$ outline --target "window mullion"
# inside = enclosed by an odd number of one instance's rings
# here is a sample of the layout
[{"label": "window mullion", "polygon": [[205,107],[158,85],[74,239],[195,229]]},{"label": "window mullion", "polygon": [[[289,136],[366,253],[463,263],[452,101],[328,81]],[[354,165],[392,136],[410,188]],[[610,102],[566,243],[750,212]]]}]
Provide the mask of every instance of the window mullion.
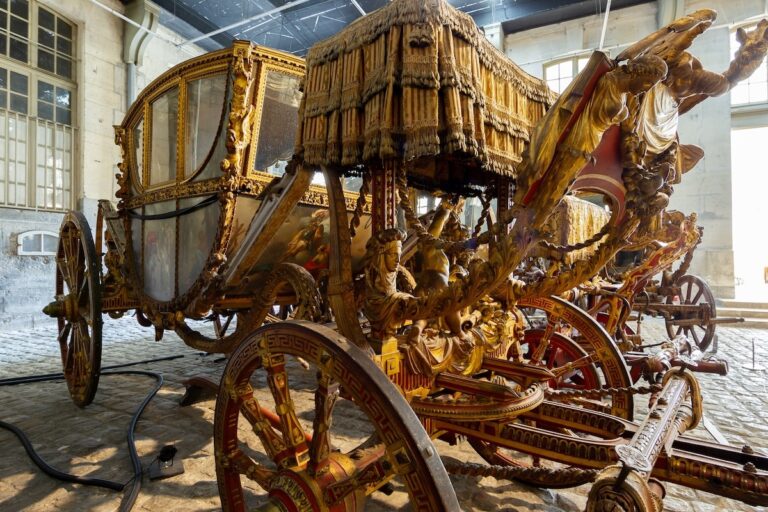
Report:
[{"label": "window mullion", "polygon": [[35,116],[29,115],[27,117],[26,157],[27,193],[27,205],[38,208],[36,197],[36,131],[37,124]]}]

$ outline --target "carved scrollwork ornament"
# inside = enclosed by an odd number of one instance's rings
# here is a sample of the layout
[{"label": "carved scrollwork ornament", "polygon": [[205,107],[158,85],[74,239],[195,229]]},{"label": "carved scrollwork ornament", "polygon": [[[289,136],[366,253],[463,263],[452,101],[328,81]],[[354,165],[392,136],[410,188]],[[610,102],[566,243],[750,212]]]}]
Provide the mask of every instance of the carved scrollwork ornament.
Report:
[{"label": "carved scrollwork ornament", "polygon": [[663,508],[662,498],[653,491],[644,477],[638,472],[630,470],[626,472],[621,464],[606,467],[599,475],[589,493],[585,512],[661,512]]}]

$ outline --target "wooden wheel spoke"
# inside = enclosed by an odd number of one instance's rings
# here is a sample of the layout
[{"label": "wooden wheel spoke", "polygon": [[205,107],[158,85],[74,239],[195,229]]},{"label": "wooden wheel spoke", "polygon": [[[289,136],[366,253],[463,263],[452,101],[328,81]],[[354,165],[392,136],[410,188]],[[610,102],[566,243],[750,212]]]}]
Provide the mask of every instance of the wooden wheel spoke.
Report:
[{"label": "wooden wheel spoke", "polygon": [[286,447],[282,438],[274,429],[272,423],[265,413],[268,411],[262,408],[254,397],[251,385],[246,383],[245,385],[238,388],[236,392],[240,401],[240,411],[250,424],[255,434],[256,433],[269,457],[275,459],[281,453],[285,452]]},{"label": "wooden wheel spoke", "polygon": [[82,344],[81,340],[82,336],[79,321],[74,327],[69,343],[64,367],[67,374],[76,382],[79,374],[80,364],[80,360],[78,353],[81,349]]},{"label": "wooden wheel spoke", "polygon": [[551,315],[548,318],[548,322],[543,335],[540,340],[538,345],[533,352],[530,361],[533,364],[540,364],[546,355],[550,342],[550,340],[555,331],[557,324],[559,320],[559,316]]},{"label": "wooden wheel spoke", "polygon": [[77,334],[76,339],[72,345],[73,369],[74,376],[85,381],[90,373],[90,337],[88,331],[88,325],[81,319],[77,324],[75,331]]},{"label": "wooden wheel spoke", "polygon": [[366,488],[367,494],[378,488],[394,476],[395,472],[393,467],[385,455],[385,449],[383,445],[379,445],[373,449],[366,451],[366,455],[358,461],[358,469],[349,477],[328,486],[324,491],[324,499],[327,505],[332,505],[342,500],[350,494],[361,488]]},{"label": "wooden wheel spoke", "polygon": [[263,489],[268,490],[271,481],[277,473],[276,471],[259,464],[254,461],[238,448],[232,452],[223,456],[222,466],[232,472],[243,475],[259,484]]},{"label": "wooden wheel spoke", "polygon": [[[61,276],[63,283],[70,292],[72,291],[71,284],[71,279],[69,273],[69,269],[65,258],[59,258],[57,255],[56,262],[57,268]],[[63,294],[67,291],[62,288],[61,293]]]},{"label": "wooden wheel spoke", "polygon": [[63,328],[60,332],[58,337],[58,341],[60,345],[63,350],[67,350],[67,346],[69,336],[72,331],[72,323],[66,322]]},{"label": "wooden wheel spoke", "polygon": [[326,462],[331,450],[331,444],[330,429],[332,421],[332,413],[339,394],[339,382],[334,382],[329,374],[323,371],[318,371],[317,375],[318,385],[315,392],[315,414],[313,422],[313,433],[309,449],[309,471],[314,474],[326,466]]},{"label": "wooden wheel spoke", "polygon": [[86,319],[89,325],[93,320],[90,309],[90,288],[88,279],[83,279],[78,291],[77,299],[78,313],[80,317]]},{"label": "wooden wheel spoke", "polygon": [[698,304],[698,302],[704,293],[704,289],[702,288],[700,289],[699,289],[697,293],[694,297],[691,303],[692,304]]},{"label": "wooden wheel spoke", "polygon": [[290,393],[287,373],[285,366],[285,357],[281,355],[264,355],[263,363],[267,373],[267,381],[275,402],[275,409],[280,419],[280,427],[286,447],[287,453],[283,456],[278,455],[279,461],[290,466],[302,466],[308,459],[308,450],[305,433],[298,419]]},{"label": "wooden wheel spoke", "polygon": [[691,302],[691,296],[693,289],[693,285],[690,283],[688,283],[685,290],[685,299],[684,303],[686,304],[690,304]]},{"label": "wooden wheel spoke", "polygon": [[559,361],[563,350],[558,347],[552,347],[548,352],[546,363],[546,367],[549,369],[553,369],[555,366],[555,362]]},{"label": "wooden wheel spoke", "polygon": [[80,257],[79,244],[77,238],[77,232],[70,231],[64,241],[65,263],[67,270],[66,274],[69,278],[67,282],[71,293],[75,293],[79,288],[79,284],[80,282],[78,269],[80,262]]}]

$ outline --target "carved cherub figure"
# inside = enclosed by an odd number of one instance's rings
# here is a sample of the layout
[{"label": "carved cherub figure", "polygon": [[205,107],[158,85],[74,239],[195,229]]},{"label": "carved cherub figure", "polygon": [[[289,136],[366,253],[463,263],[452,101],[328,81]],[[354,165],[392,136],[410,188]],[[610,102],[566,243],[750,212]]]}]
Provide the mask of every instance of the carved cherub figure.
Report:
[{"label": "carved cherub figure", "polygon": [[[444,199],[438,207],[437,212],[430,225],[428,232],[435,238],[426,239],[419,244],[422,258],[422,268],[417,278],[417,286],[414,292],[417,297],[424,297],[442,290],[448,287],[451,280],[452,268],[451,262],[443,247],[443,243],[438,237],[446,229],[450,230],[449,238],[461,236],[460,228],[456,228],[456,222],[451,222],[456,205]],[[450,311],[445,313],[442,319],[452,335],[460,339],[459,348],[461,352],[468,352],[470,341],[461,328],[461,315],[459,311]],[[408,334],[409,340],[416,341],[428,323],[426,320],[417,320],[413,325]]]}]

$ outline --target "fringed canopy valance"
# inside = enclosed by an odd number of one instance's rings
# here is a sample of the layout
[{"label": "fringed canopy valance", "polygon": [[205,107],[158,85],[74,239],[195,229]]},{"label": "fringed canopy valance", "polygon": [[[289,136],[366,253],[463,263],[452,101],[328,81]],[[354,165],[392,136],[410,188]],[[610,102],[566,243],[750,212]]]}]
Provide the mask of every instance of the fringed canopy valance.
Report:
[{"label": "fringed canopy valance", "polygon": [[555,97],[543,81],[530,76],[493,47],[479,31],[470,16],[456,10],[442,0],[394,0],[385,7],[358,20],[337,35],[314,46],[308,52],[301,117],[297,138],[297,151],[309,165],[341,165],[346,167],[364,163],[375,165],[394,160],[409,161],[441,154],[454,164],[513,177],[531,128],[542,116]]}]

